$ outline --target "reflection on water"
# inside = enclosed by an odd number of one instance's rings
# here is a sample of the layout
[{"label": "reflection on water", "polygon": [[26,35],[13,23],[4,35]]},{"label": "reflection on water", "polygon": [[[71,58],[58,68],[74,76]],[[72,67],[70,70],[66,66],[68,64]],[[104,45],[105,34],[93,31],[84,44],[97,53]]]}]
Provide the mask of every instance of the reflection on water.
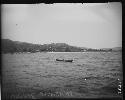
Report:
[{"label": "reflection on water", "polygon": [[[112,97],[121,97],[122,95],[122,67],[121,52],[86,52],[84,53],[44,53],[22,54],[4,54],[3,57],[3,70],[2,68],[3,76],[2,80],[3,84],[3,97],[6,98],[35,98],[62,97],[71,98],[69,97],[78,98],[85,98]],[[75,60],[71,63],[67,62],[59,62],[55,61],[55,59],[60,57],[67,58],[71,58]]]}]

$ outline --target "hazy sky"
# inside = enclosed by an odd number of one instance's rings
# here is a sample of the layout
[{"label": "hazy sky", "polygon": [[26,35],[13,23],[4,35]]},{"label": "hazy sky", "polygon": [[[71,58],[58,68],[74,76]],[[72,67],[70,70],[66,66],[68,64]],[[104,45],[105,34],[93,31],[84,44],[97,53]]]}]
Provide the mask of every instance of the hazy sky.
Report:
[{"label": "hazy sky", "polygon": [[122,4],[118,2],[114,2],[112,3],[100,3],[96,4],[92,3],[80,4],[75,3],[67,4],[14,4],[3,4],[2,7],[2,38],[5,38],[10,39],[16,41],[21,41],[25,42],[41,44],[50,43],[66,43],[75,46],[85,47],[96,48],[104,48],[121,46],[122,44]]}]

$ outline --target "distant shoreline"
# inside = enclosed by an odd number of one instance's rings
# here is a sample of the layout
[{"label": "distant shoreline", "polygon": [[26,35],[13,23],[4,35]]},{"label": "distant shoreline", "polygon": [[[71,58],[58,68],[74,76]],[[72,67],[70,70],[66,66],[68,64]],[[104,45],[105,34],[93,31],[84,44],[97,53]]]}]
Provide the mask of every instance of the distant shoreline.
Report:
[{"label": "distant shoreline", "polygon": [[62,52],[60,53],[64,52],[62,53],[67,52],[68,54],[68,52],[72,53],[70,52],[107,52],[122,51],[122,47],[108,48],[95,49],[91,48],[82,47],[72,46],[65,43],[54,43],[41,45],[28,43],[22,42],[14,41],[7,39],[2,39],[2,53],[29,53],[44,52],[44,53],[49,52],[53,53],[57,52],[55,53]]},{"label": "distant shoreline", "polygon": [[[96,52],[123,52],[121,51],[87,51],[85,52],[34,52],[35,53],[83,53]],[[10,52],[6,53],[1,53],[4,54],[33,54],[33,52],[16,52],[13,53]]]}]

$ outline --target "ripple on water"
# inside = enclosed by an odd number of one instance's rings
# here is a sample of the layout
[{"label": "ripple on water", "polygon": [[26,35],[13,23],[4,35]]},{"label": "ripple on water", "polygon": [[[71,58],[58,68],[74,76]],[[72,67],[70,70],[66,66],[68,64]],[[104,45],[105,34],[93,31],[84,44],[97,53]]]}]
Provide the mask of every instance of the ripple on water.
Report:
[{"label": "ripple on water", "polygon": [[118,95],[118,87],[119,83],[118,80],[114,80],[116,81],[111,82],[108,84],[107,84],[99,89],[101,89],[101,91],[99,92],[104,93],[110,94],[114,94]]},{"label": "ripple on water", "polygon": [[63,86],[69,90],[74,91],[72,92],[84,93],[88,93],[89,92],[88,88],[84,85],[79,85],[81,84],[77,85],[79,84],[68,84]]}]

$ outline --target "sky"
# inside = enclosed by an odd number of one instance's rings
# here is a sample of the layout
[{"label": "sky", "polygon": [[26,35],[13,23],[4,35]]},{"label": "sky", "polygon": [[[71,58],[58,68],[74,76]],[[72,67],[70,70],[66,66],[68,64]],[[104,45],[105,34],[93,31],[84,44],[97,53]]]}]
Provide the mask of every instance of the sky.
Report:
[{"label": "sky", "polygon": [[83,3],[85,4],[79,3],[69,3],[41,4],[2,4],[2,38],[5,39],[10,39],[16,41],[27,42],[37,44],[58,43],[66,43],[70,45],[82,47],[97,48],[104,48],[121,47],[122,45],[122,4],[119,2],[113,2],[111,3]]}]

